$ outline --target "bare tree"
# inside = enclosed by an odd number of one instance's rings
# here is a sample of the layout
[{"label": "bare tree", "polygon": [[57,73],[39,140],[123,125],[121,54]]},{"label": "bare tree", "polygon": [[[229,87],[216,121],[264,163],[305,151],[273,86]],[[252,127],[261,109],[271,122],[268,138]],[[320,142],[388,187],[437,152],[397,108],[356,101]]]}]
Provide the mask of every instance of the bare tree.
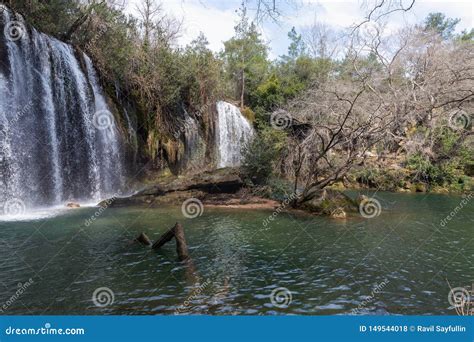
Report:
[{"label": "bare tree", "polygon": [[[342,72],[324,84],[318,84],[292,102],[287,109],[301,130],[291,135],[286,160],[282,161],[285,171],[294,181],[294,189],[303,189],[298,202],[309,200],[322,189],[340,179],[354,166],[363,164],[371,149],[381,144],[402,147],[405,153],[412,151],[420,152],[432,160],[439,158],[450,158],[449,154],[438,154],[437,132],[444,126],[457,131],[456,140],[452,146],[452,151],[465,142],[467,137],[473,135],[471,118],[474,111],[474,60],[472,42],[445,41],[437,34],[416,27],[404,29],[397,37],[383,37],[381,29],[376,28],[370,39],[361,40],[353,38],[347,50]],[[408,133],[411,128],[422,127],[423,136],[419,139]]]},{"label": "bare tree", "polygon": [[143,30],[143,41],[145,45],[150,45],[150,36],[152,32],[156,27],[156,22],[158,14],[162,12],[161,4],[157,3],[156,0],[143,0],[135,7],[140,16],[141,23]]},{"label": "bare tree", "polygon": [[311,55],[315,57],[322,58],[332,58],[336,56],[341,44],[340,44],[342,37],[325,23],[318,21],[316,17],[313,23],[310,27],[303,30],[303,38],[308,48]]}]

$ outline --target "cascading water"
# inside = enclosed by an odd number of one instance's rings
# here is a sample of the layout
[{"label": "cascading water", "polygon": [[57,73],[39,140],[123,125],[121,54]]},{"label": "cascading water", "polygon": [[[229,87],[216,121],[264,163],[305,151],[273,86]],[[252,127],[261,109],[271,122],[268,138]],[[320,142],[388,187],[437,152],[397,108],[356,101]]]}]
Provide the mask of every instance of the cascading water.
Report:
[{"label": "cascading water", "polygon": [[75,55],[73,47],[32,29],[27,30],[23,20],[0,5],[0,172],[1,199],[4,213],[8,213],[10,203],[17,211],[19,203],[26,208],[41,207],[62,204],[66,201],[88,201],[106,198],[120,189],[122,182],[122,161],[119,137],[113,116],[109,111],[90,58],[80,52]]},{"label": "cascading water", "polygon": [[218,168],[239,166],[241,161],[241,150],[244,144],[250,140],[254,133],[253,129],[250,124],[237,107],[229,103],[222,101],[217,102],[218,122],[217,135],[218,157]]}]

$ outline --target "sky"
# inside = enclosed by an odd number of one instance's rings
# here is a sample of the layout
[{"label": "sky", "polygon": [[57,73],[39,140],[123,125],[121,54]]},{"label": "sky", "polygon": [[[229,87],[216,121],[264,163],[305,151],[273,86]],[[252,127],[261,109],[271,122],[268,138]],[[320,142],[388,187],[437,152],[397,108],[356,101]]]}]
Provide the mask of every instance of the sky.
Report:
[{"label": "sky", "polygon": [[[275,0],[282,15],[277,22],[266,20],[258,26],[263,37],[270,47],[270,57],[275,58],[286,53],[289,42],[287,34],[294,25],[297,32],[303,32],[316,21],[324,23],[334,30],[340,30],[362,21],[365,15],[364,4],[368,1],[354,0]],[[240,6],[242,0],[161,0],[163,10],[168,14],[183,22],[182,36],[178,38],[178,44],[185,45],[197,36],[200,31],[204,33],[210,44],[210,48],[217,52],[223,49],[223,43],[234,35],[234,27],[239,18],[236,11]],[[416,0],[412,9],[406,13],[398,12],[391,15],[385,22],[387,32],[394,32],[406,24],[414,24],[422,22],[430,12],[441,12],[452,18],[460,18],[461,20],[457,27],[458,32],[464,29],[470,29],[474,27],[474,0]],[[136,13],[135,6],[141,0],[128,0],[127,11],[132,14]],[[254,16],[252,9],[257,0],[247,0],[250,18]],[[405,4],[411,1],[404,0]]]}]

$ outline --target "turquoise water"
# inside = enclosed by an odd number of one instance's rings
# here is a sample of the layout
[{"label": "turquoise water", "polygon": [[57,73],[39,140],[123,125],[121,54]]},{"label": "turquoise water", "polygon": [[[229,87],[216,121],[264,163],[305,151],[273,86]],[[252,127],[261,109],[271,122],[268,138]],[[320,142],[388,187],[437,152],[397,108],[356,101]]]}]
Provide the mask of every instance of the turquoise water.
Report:
[{"label": "turquoise water", "polygon": [[[440,221],[460,204],[461,197],[437,195],[380,193],[375,196],[383,206],[379,217],[368,219],[358,216],[345,220],[281,213],[267,225],[262,223],[273,212],[260,210],[213,209],[205,208],[202,216],[192,219],[184,218],[179,208],[109,208],[99,214],[93,224],[86,226],[85,220],[97,212],[98,208],[83,208],[65,211],[56,216],[26,221],[0,221],[0,246],[2,253],[0,264],[0,308],[3,302],[3,314],[172,314],[176,312],[202,314],[325,314],[456,314],[448,301],[449,287],[471,286],[474,280],[474,200],[469,201],[443,228]],[[153,241],[178,221],[184,225],[192,259],[192,263],[179,263],[173,241],[158,252],[133,242],[133,238],[145,231]],[[94,290],[106,286],[113,294],[113,302],[105,306],[97,306],[93,300]],[[272,304],[271,293],[277,288],[284,288],[282,297]]]}]

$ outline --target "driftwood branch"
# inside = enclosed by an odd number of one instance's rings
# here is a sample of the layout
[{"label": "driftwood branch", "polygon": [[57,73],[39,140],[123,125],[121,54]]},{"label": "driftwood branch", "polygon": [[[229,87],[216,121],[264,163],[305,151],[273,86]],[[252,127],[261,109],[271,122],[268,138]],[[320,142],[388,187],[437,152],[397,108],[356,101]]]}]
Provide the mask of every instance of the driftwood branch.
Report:
[{"label": "driftwood branch", "polygon": [[142,244],[147,246],[152,245],[152,243],[148,236],[144,233],[143,232],[134,240],[141,243]]},{"label": "driftwood branch", "polygon": [[178,256],[180,261],[183,261],[189,259],[189,254],[183,227],[180,223],[176,223],[174,227],[173,227],[167,231],[152,245],[152,249],[159,249],[165,244],[173,239],[173,236],[176,240],[176,248]]}]

